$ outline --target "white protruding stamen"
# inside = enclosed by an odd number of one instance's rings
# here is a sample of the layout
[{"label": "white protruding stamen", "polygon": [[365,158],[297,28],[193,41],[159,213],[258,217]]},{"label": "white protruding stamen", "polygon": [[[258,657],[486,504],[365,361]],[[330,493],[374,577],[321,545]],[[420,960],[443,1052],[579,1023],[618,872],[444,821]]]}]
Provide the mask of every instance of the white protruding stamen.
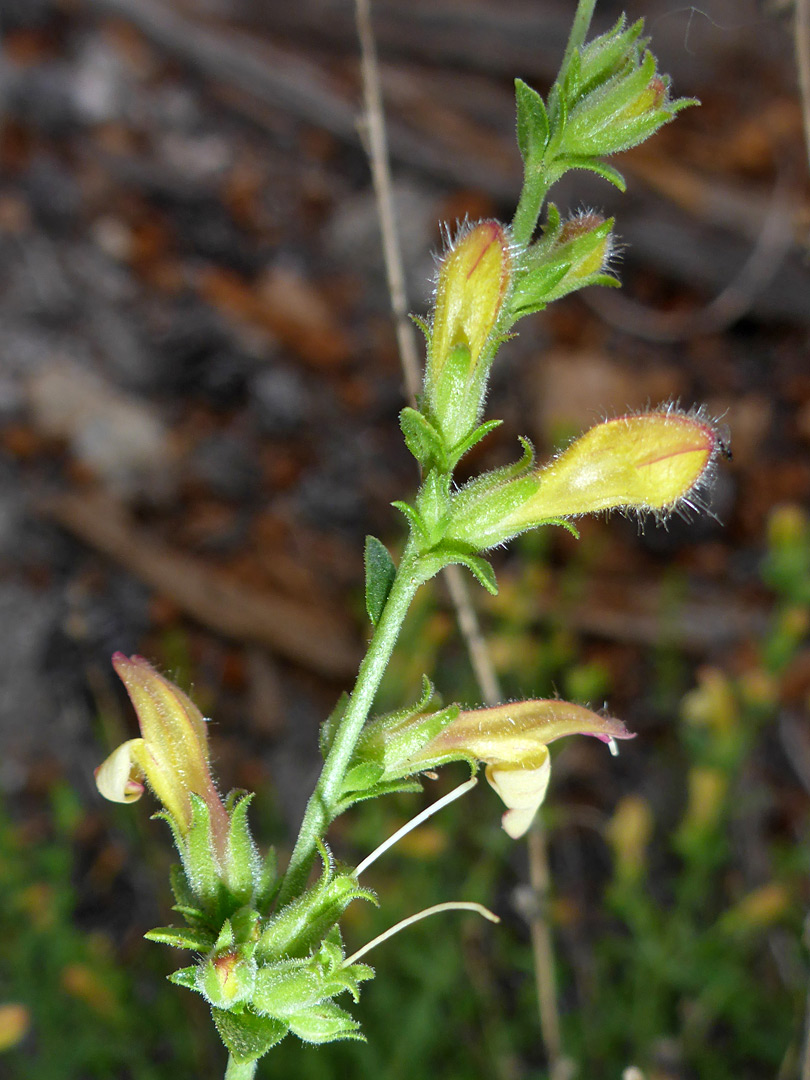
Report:
[{"label": "white protruding stamen", "polygon": [[479,903],[460,901],[442,903],[432,906],[404,919],[369,942],[343,961],[341,968],[349,967],[374,948],[400,931],[420,920],[440,912],[455,910],[471,911],[477,913],[492,922],[499,923],[501,918]]},{"label": "white protruding stamen", "polygon": [[619,755],[619,750],[618,745],[614,737],[608,737],[607,744],[611,755],[615,757]]},{"label": "white protruding stamen", "polygon": [[423,810],[393,834],[366,857],[357,867],[354,876],[359,877],[362,872],[401,838],[450,803],[465,794],[477,784],[477,778],[473,777],[450,792]]}]

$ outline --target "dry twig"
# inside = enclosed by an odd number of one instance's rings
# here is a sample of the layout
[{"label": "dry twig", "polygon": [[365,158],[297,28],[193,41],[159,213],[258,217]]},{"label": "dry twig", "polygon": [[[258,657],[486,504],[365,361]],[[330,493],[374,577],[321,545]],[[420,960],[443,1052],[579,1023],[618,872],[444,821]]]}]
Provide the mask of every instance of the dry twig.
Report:
[{"label": "dry twig", "polygon": [[359,654],[347,634],[346,627],[321,606],[316,612],[287,597],[253,591],[210,570],[205,564],[159,541],[134,524],[120,503],[100,493],[58,495],[41,504],[39,509],[97,551],[102,552],[197,621],[228,638],[262,644],[274,652],[325,676],[341,679],[356,670]]},{"label": "dry twig", "polygon": [[774,191],[755,246],[735,277],[706,305],[693,311],[669,313],[655,311],[644,305],[622,295],[592,291],[586,294],[586,300],[604,321],[628,334],[647,340],[665,343],[673,343],[701,335],[719,332],[729,327],[749,311],[757,298],[772,281],[793,243],[793,214],[790,207],[786,209],[784,184],[779,183]]},{"label": "dry twig", "polygon": [[805,142],[808,159],[810,165],[810,0],[795,0],[795,22],[794,26],[796,58],[802,107]]}]

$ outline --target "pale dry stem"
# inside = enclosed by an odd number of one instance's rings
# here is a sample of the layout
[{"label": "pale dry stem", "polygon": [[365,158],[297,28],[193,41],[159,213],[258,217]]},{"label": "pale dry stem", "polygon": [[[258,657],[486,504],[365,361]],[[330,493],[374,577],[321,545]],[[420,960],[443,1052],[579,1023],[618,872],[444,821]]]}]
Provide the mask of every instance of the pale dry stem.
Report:
[{"label": "pale dry stem", "polygon": [[805,139],[805,145],[808,157],[808,164],[810,164],[810,0],[795,0],[795,22],[794,26],[795,46]]}]

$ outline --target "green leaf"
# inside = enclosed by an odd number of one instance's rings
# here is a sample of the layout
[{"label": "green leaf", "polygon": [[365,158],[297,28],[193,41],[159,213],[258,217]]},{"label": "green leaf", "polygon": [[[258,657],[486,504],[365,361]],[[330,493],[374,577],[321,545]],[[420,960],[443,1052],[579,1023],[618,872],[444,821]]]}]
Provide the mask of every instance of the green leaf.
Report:
[{"label": "green leaf", "polygon": [[280,886],[277,869],[277,856],[274,848],[270,847],[261,864],[258,875],[254,903],[258,911],[263,914],[267,913],[277,890]]},{"label": "green leaf", "polygon": [[238,799],[230,812],[230,822],[227,849],[227,886],[233,897],[241,904],[247,903],[253,896],[255,882],[260,872],[260,860],[247,821],[247,811],[255,794],[245,793]]},{"label": "green leaf", "polygon": [[399,510],[408,520],[412,528],[419,532],[425,540],[429,540],[429,532],[420,514],[416,509],[406,502],[398,500],[390,504],[395,508]]},{"label": "green leaf", "polygon": [[209,808],[204,799],[192,792],[188,794],[192,811],[192,822],[186,837],[183,862],[187,877],[192,885],[195,899],[202,901],[207,908],[218,901],[222,892],[219,868],[213,851]]},{"label": "green leaf", "polygon": [[490,420],[480,425],[458,444],[452,450],[448,464],[450,468],[454,468],[465,454],[476,445],[490,433],[502,424],[503,420]]},{"label": "green leaf", "polygon": [[498,591],[497,581],[493,567],[487,560],[479,556],[460,554],[453,560],[467,567],[483,587],[492,595],[497,595]]},{"label": "green leaf", "polygon": [[594,157],[584,157],[566,156],[558,160],[558,164],[568,170],[580,169],[593,172],[617,187],[622,193],[626,192],[626,182],[622,174],[612,166]]},{"label": "green leaf", "polygon": [[177,948],[181,948],[203,953],[209,951],[214,943],[214,935],[208,931],[200,928],[170,926],[154,928],[143,935],[145,939]]},{"label": "green leaf", "polygon": [[359,984],[363,981],[369,980],[375,977],[374,969],[365,964],[357,963],[347,968],[343,968],[340,972],[340,976],[345,988],[352,996],[355,1002],[359,1002]]},{"label": "green leaf", "polygon": [[627,65],[636,65],[643,51],[645,39],[641,38],[644,22],[641,18],[626,28],[626,16],[622,15],[614,26],[606,33],[595,38],[581,50],[581,73],[577,93],[581,97],[592,91],[618,73]]},{"label": "green leaf", "polygon": [[428,543],[432,546],[440,540],[445,530],[450,498],[450,481],[447,473],[433,467],[425,476],[417,497],[417,508],[424,526],[428,531]]},{"label": "green leaf", "polygon": [[214,949],[217,953],[229,949],[234,945],[235,937],[230,920],[226,919],[223,923],[214,945]]},{"label": "green leaf", "polygon": [[551,518],[539,524],[543,526],[548,525],[556,525],[565,529],[574,536],[575,539],[580,539],[580,532],[570,521],[560,518]]},{"label": "green leaf", "polygon": [[582,56],[580,50],[575,50],[571,55],[565,73],[562,86],[562,98],[568,103],[577,97],[577,90],[582,81]]},{"label": "green leaf", "polygon": [[372,623],[376,627],[382,614],[396,574],[396,567],[386,547],[374,536],[366,536],[364,557],[365,567],[365,596],[367,612]]},{"label": "green leaf", "polygon": [[[194,897],[182,866],[175,864],[170,869],[170,885],[177,904],[189,909],[194,909]],[[202,918],[202,911],[200,915]]]},{"label": "green leaf", "polygon": [[354,792],[362,792],[376,784],[385,771],[382,765],[371,762],[363,762],[349,768],[342,782],[340,790],[342,795]]},{"label": "green leaf", "polygon": [[344,716],[350,700],[348,692],[344,691],[340,696],[335,706],[329,716],[321,726],[319,738],[321,754],[325,761],[330,750],[336,733]]},{"label": "green leaf", "polygon": [[212,1015],[218,1031],[223,1042],[236,1062],[241,1064],[256,1060],[284,1038],[289,1029],[289,1024],[277,1019],[259,1016],[247,1009],[239,1013],[213,1008]]},{"label": "green leaf", "polygon": [[324,1002],[289,1018],[289,1029],[306,1043],[321,1044],[343,1039],[352,1039],[365,1040],[359,1029],[359,1022],[353,1019],[347,1011],[330,1002]]},{"label": "green leaf", "polygon": [[469,552],[452,547],[443,545],[420,558],[420,569],[426,581],[450,564],[460,564],[466,566],[473,574],[484,588],[493,595],[497,595],[498,589],[494,571],[489,563],[484,559]]},{"label": "green leaf", "polygon": [[425,337],[428,347],[429,347],[431,339],[431,328],[429,324],[426,320],[415,314],[410,314],[409,317],[414,324],[419,328]]},{"label": "green leaf", "polygon": [[316,961],[329,975],[342,966],[345,955],[339,924],[334,925],[321,943],[315,956]]},{"label": "green leaf", "polygon": [[357,803],[390,794],[413,793],[418,793],[422,791],[422,784],[416,780],[405,780],[399,779],[375,785],[363,791],[359,791],[351,793],[337,803],[335,810],[335,818]]},{"label": "green leaf", "polygon": [[592,276],[588,281],[584,283],[583,287],[590,286],[597,286],[613,288],[621,288],[621,281],[609,273],[600,273]]},{"label": "green leaf", "polygon": [[570,271],[571,267],[570,261],[553,261],[523,273],[517,278],[514,291],[509,303],[510,315],[514,320],[531,313],[535,313],[545,308],[554,290]]},{"label": "green leaf", "polygon": [[441,435],[425,416],[420,412],[410,407],[405,407],[400,414],[400,424],[406,444],[409,450],[419,463],[425,468],[429,468],[433,463],[443,464],[445,453],[444,441]]},{"label": "green leaf", "polygon": [[167,976],[168,981],[176,985],[198,992],[197,979],[198,965],[191,966],[179,969]]},{"label": "green leaf", "polygon": [[527,165],[542,156],[548,141],[550,131],[548,115],[542,97],[522,80],[516,78],[515,83],[517,114],[517,138],[521,156]]},{"label": "green leaf", "polygon": [[181,904],[176,904],[170,909],[183,916],[189,923],[198,923],[206,925],[208,921],[204,912],[200,909],[191,905]]}]

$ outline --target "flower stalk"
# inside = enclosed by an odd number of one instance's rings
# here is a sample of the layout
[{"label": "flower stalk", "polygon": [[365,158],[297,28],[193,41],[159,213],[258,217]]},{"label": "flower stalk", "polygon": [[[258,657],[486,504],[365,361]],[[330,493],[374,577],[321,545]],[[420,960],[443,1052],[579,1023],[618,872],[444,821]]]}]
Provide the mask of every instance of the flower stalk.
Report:
[{"label": "flower stalk", "polygon": [[[182,860],[171,876],[177,911],[188,924],[150,930],[148,938],[198,954],[196,963],[174,972],[170,980],[204,996],[229,1055],[225,1080],[252,1080],[258,1060],[289,1033],[314,1044],[362,1037],[358,1022],[333,1000],[342,993],[358,999],[360,984],[374,973],[358,959],[376,944],[429,914],[455,909],[473,910],[497,921],[482,905],[462,901],[437,905],[410,917],[346,958],[339,921],[354,899],[377,901],[358,876],[400,836],[476,784],[474,777],[412,820],[352,870],[335,862],[325,843],[333,820],[360,800],[420,789],[419,774],[462,759],[475,772],[482,763],[487,780],[506,806],[501,825],[512,839],[525,835],[545,797],[551,771],[550,742],[572,733],[596,736],[615,750],[615,740],[633,738],[621,722],[570,702],[546,700],[505,703],[478,710],[439,705],[427,678],[418,702],[381,717],[370,713],[415,592],[446,566],[464,565],[490,593],[498,592],[494,570],[483,553],[529,529],[548,524],[570,525],[571,517],[615,508],[662,515],[693,503],[710,474],[720,439],[701,413],[667,409],[606,421],[587,432],[548,465],[538,468],[526,439],[522,461],[457,485],[456,466],[500,421],[482,422],[488,379],[498,349],[519,320],[580,287],[617,284],[610,271],[614,222],[591,210],[566,219],[550,204],[538,238],[533,241],[549,189],[570,169],[590,169],[623,189],[624,179],[601,158],[643,141],[691,101],[669,99],[669,81],[658,73],[638,22],[628,26],[623,17],[609,32],[585,44],[596,0],[579,0],[560,72],[546,100],[520,80],[516,83],[518,144],[524,163],[524,184],[511,227],[492,220],[462,225],[440,259],[432,318],[421,325],[428,339],[423,394],[399,417],[406,444],[421,468],[422,482],[413,501],[394,503],[408,522],[407,540],[398,567],[380,540],[366,538],[366,606],[373,630],[351,694],[344,696],[320,732],[324,762],[283,877],[277,876],[273,850],[261,859],[248,827],[247,812],[252,795],[234,791],[223,801],[211,772],[206,723],[189,698],[140,658],[114,657],[138,715],[142,735],[116,749],[96,772],[100,793],[119,803],[138,800],[147,784],[161,804]],[[318,857],[321,874],[309,882]]]},{"label": "flower stalk", "polygon": [[252,1080],[255,1075],[258,1064],[258,1059],[253,1061],[243,1062],[239,1062],[231,1055],[229,1055],[224,1080]]}]

